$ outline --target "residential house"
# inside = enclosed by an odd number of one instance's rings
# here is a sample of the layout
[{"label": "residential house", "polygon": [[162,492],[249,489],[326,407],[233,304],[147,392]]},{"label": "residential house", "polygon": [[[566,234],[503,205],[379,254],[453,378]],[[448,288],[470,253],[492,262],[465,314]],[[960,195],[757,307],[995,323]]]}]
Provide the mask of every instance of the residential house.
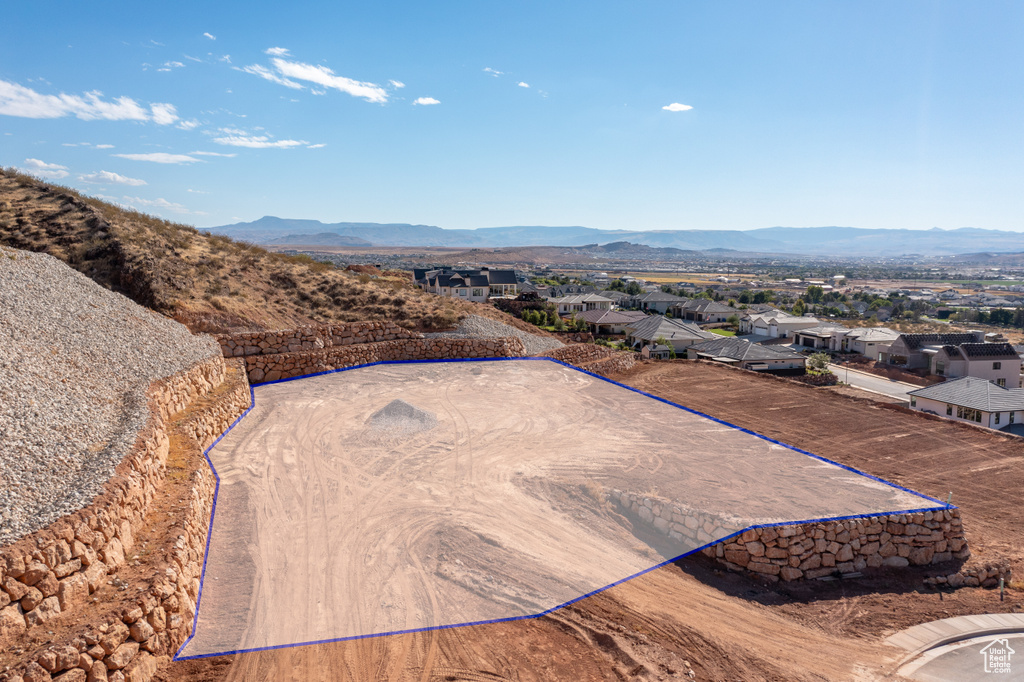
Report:
[{"label": "residential house", "polygon": [[604,310],[610,310],[612,305],[612,301],[605,297],[595,294],[586,294],[582,295],[573,295],[549,300],[551,303],[555,304],[559,315],[565,315],[570,316],[588,311],[597,309]]},{"label": "residential house", "polygon": [[732,315],[739,315],[739,311],[735,308],[709,299],[698,298],[687,300],[672,306],[668,309],[674,317],[703,324],[726,322]]},{"label": "residential house", "polygon": [[681,355],[685,348],[696,343],[718,337],[710,332],[705,332],[695,325],[679,320],[658,315],[653,315],[625,326],[627,342],[632,347],[651,345],[656,345],[655,341],[663,339],[674,348],[677,355]]},{"label": "residential house", "polygon": [[687,359],[702,359],[725,363],[745,369],[787,375],[797,375],[806,373],[806,357],[800,354],[787,349],[751,343],[744,339],[733,337],[718,337],[688,347],[686,353]]},{"label": "residential house", "polygon": [[911,369],[918,369],[929,368],[931,364],[931,356],[925,353],[925,349],[930,348],[934,350],[946,345],[957,346],[964,343],[981,343],[984,339],[984,332],[974,332],[956,333],[902,334],[891,344],[888,350],[880,352],[878,361]]},{"label": "residential house", "polygon": [[471,270],[454,270],[445,268],[432,270],[414,269],[414,280],[421,288],[434,294],[473,301],[485,301],[491,296],[517,295],[518,283],[514,270],[502,270],[486,268]]},{"label": "residential house", "polygon": [[794,345],[819,350],[830,350],[832,345],[833,334],[849,332],[849,329],[840,325],[826,323],[818,326],[798,330],[793,333]]},{"label": "residential house", "polygon": [[648,312],[653,312],[664,314],[672,306],[686,300],[680,297],[657,290],[652,292],[632,297],[628,302],[629,307],[636,308]]},{"label": "residential house", "polygon": [[858,353],[878,362],[880,353],[888,350],[893,342],[900,336],[900,332],[884,327],[868,327],[866,328],[857,328],[833,332],[830,344],[830,350],[834,351]]},{"label": "residential house", "polygon": [[597,293],[599,295],[612,300],[614,306],[624,307],[628,307],[628,300],[632,297],[624,292],[610,289],[604,289]]},{"label": "residential house", "polygon": [[645,345],[641,351],[641,356],[646,359],[663,360],[670,359],[672,351],[668,346],[659,344],[654,346]]},{"label": "residential house", "polygon": [[546,295],[547,299],[563,298],[568,296],[594,294],[598,293],[597,287],[590,285],[568,284],[566,285],[558,285],[550,287]]},{"label": "residential house", "polygon": [[590,330],[595,336],[624,334],[626,326],[636,323],[646,318],[647,314],[640,311],[625,311],[598,309],[594,309],[576,315],[578,319],[582,319],[587,323]]},{"label": "residential house", "polygon": [[795,316],[776,309],[765,313],[747,313],[740,318],[740,334],[753,334],[769,338],[791,338],[794,332],[804,329],[820,326],[821,322],[816,318],[808,316]]},{"label": "residential house", "polygon": [[967,421],[994,429],[1018,431],[1024,419],[1024,389],[1017,387],[1005,388],[985,379],[969,376],[965,376],[909,392],[911,409],[920,411],[959,421]]},{"label": "residential house", "polygon": [[968,376],[990,381],[1002,387],[1020,388],[1021,360],[1019,355],[1010,343],[965,343],[958,346],[944,345],[937,349],[929,348],[924,349],[925,356],[930,356],[930,374],[952,378]]}]

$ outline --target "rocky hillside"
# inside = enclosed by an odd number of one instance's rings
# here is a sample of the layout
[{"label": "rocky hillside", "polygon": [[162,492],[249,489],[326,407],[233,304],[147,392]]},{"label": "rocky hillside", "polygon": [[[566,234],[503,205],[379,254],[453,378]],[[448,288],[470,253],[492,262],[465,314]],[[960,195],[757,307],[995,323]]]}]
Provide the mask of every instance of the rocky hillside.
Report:
[{"label": "rocky hillside", "polygon": [[196,229],[116,206],[5,168],[0,171],[0,245],[51,254],[107,288],[124,294],[134,301],[186,324],[193,331],[213,332],[283,328],[316,323],[389,319],[408,327],[423,329],[451,329],[471,311],[506,319],[488,306],[476,306],[430,295],[414,288],[408,278],[342,271],[306,257],[277,254],[225,237],[200,233]]}]

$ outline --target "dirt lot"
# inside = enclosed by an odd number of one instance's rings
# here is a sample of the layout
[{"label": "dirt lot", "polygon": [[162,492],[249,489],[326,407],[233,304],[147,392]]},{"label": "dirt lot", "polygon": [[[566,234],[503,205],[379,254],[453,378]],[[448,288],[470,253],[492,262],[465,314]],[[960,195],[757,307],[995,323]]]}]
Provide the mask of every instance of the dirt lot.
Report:
[{"label": "dirt lot", "polygon": [[[386,679],[391,680],[584,680],[677,679],[692,669],[700,680],[811,680],[882,679],[901,654],[881,644],[882,637],[905,626],[953,615],[1020,610],[1024,593],[1012,588],[1002,604],[994,591],[970,588],[946,595],[923,589],[921,579],[937,570],[905,570],[852,581],[796,586],[765,586],[743,576],[725,574],[702,560],[685,560],[677,566],[667,566],[540,619],[174,663],[164,670],[162,680]],[[674,362],[642,365],[623,378],[626,383],[939,498],[953,491],[953,502],[963,508],[966,531],[977,561],[1012,556],[1016,576],[1020,576],[1022,548],[1020,494],[1024,480],[1024,442],[952,423],[921,418],[840,394],[704,363]]]}]

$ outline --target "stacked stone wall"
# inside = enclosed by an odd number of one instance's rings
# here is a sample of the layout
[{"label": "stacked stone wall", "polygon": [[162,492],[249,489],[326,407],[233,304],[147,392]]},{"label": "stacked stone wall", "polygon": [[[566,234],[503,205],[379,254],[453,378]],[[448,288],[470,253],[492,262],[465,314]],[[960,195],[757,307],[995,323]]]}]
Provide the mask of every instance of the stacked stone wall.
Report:
[{"label": "stacked stone wall", "polygon": [[601,376],[607,376],[627,371],[638,363],[637,354],[629,351],[617,351],[607,347],[593,344],[573,344],[544,353],[541,357],[549,357],[585,370]]},{"label": "stacked stone wall", "polygon": [[[174,544],[165,548],[165,558],[131,605],[112,616],[102,617],[89,597],[125,565],[136,549],[136,535],[145,523],[151,503],[165,477],[170,440],[171,417],[175,417],[174,427],[189,446],[204,451],[250,404],[250,395],[241,362],[236,361],[227,390],[218,390],[215,399],[202,399],[225,380],[225,361],[216,357],[168,380],[153,383],[148,391],[150,416],[131,453],[119,465],[116,474],[90,506],[0,550],[0,644],[77,617],[72,635],[50,641],[41,649],[25,648],[21,662],[0,673],[2,682],[38,682],[56,679],[72,682],[147,682],[191,633],[216,480],[205,464],[189,473],[189,496]],[[207,403],[190,413],[180,414],[198,401]],[[97,612],[96,621],[89,622],[85,606]]]},{"label": "stacked stone wall", "polygon": [[225,357],[236,357],[288,353],[400,339],[423,338],[421,334],[406,329],[390,321],[368,321],[332,325],[301,327],[292,329],[263,332],[224,334],[215,335]]},{"label": "stacked stone wall", "polygon": [[[754,573],[771,580],[787,581],[847,575],[881,567],[901,568],[910,565],[921,566],[968,558],[970,554],[963,531],[959,508],[908,514],[879,515],[856,519],[750,529],[705,549],[703,553],[735,571]],[[738,519],[710,514],[659,498],[612,490],[608,497],[628,514],[680,544],[683,550],[704,546],[718,537],[733,535],[744,527]]]},{"label": "stacked stone wall", "polygon": [[244,357],[249,380],[254,384],[307,375],[375,362],[388,361],[466,358],[521,357],[526,353],[522,341],[512,336],[486,339],[430,338],[395,340],[327,348],[316,350],[270,355],[255,355]]}]

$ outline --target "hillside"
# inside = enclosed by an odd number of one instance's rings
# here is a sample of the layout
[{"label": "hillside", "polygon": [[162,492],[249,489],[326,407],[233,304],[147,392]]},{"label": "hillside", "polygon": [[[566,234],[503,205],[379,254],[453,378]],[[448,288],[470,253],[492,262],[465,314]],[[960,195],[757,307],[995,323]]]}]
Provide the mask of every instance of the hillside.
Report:
[{"label": "hillside", "polygon": [[49,184],[10,169],[0,170],[0,245],[53,255],[108,289],[122,293],[138,303],[180,321],[194,331],[210,332],[267,329],[340,321],[391,319],[408,327],[424,329],[450,329],[470,312],[517,324],[493,308],[444,299],[420,291],[405,277],[341,271],[306,257],[271,253],[261,248],[102,202],[67,188]]}]

